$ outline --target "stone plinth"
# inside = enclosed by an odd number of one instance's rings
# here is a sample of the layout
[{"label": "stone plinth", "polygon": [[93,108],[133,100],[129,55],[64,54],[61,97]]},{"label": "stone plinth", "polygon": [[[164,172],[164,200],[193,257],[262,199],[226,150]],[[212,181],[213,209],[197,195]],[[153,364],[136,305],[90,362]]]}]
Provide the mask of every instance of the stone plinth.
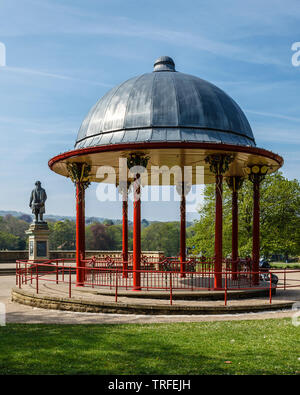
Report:
[{"label": "stone plinth", "polygon": [[49,235],[50,231],[46,222],[36,222],[31,224],[29,228],[26,232],[27,235],[29,235],[29,260],[41,260],[45,259],[46,260],[50,258],[49,253]]}]

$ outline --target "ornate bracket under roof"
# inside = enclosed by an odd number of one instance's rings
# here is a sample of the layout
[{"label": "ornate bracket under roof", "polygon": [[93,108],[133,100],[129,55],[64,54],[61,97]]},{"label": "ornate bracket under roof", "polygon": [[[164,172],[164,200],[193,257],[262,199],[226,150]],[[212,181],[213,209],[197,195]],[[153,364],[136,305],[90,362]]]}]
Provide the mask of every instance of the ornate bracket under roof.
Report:
[{"label": "ornate bracket under roof", "polygon": [[130,153],[128,157],[127,158],[127,163],[128,169],[130,169],[135,166],[140,166],[146,168],[149,160],[150,158],[143,153]]},{"label": "ornate bracket under roof", "polygon": [[232,192],[236,192],[241,188],[244,181],[244,177],[238,176],[230,176],[232,177],[227,177],[226,180],[228,186]]},{"label": "ornate bracket under roof", "polygon": [[225,173],[225,172],[229,170],[229,165],[234,159],[233,155],[227,154],[214,154],[207,156],[205,159],[205,163],[209,163],[209,168],[211,172],[217,175],[221,175]]},{"label": "ornate bracket under roof", "polygon": [[249,179],[252,183],[257,182],[259,182],[260,183],[265,177],[267,173],[269,168],[267,165],[263,165],[255,164],[256,165],[248,166],[245,169],[246,174],[247,174]]},{"label": "ornate bracket under roof", "polygon": [[74,184],[81,183],[84,189],[85,189],[90,185],[89,176],[91,170],[91,166],[89,164],[82,162],[70,162],[68,163],[67,164],[67,168],[68,174],[71,180]]}]

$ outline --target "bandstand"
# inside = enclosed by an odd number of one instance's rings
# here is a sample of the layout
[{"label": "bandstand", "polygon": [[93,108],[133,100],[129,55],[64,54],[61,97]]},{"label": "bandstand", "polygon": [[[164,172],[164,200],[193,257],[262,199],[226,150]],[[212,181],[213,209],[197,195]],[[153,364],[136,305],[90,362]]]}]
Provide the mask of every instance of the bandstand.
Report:
[{"label": "bandstand", "polygon": [[[48,161],[51,170],[72,180],[76,187],[76,286],[108,285],[108,277],[114,276],[120,287],[136,291],[164,289],[165,273],[172,274],[167,278],[166,289],[170,288],[170,281],[174,289],[192,289],[196,288],[217,291],[227,288],[259,287],[260,215],[259,209],[260,183],[266,175],[274,172],[282,166],[283,160],[280,156],[257,146],[247,118],[236,102],[218,87],[200,78],[176,71],[173,59],[164,55],[155,62],[153,71],[130,79],[111,89],[93,106],[80,127],[74,149],[56,156]],[[123,202],[123,238],[122,257],[118,260],[110,258],[101,261],[96,258],[85,259],[85,191],[91,182],[103,182],[103,171],[99,177],[99,169],[105,169],[106,182],[114,183],[121,193]],[[144,185],[174,185],[181,198],[179,210],[181,218],[180,237],[180,253],[178,257],[162,257],[157,261],[145,260],[141,252],[141,216],[142,190]],[[197,258],[188,258],[186,254],[186,209],[186,196],[192,185],[215,183],[215,238],[212,242],[215,247],[215,257]],[[245,178],[249,178],[253,184],[253,243],[251,259],[246,260],[238,254],[238,192]],[[232,191],[232,257],[225,260],[222,254],[222,188],[225,180]],[[132,258],[128,251],[128,188],[131,183],[133,190],[133,247]]]}]

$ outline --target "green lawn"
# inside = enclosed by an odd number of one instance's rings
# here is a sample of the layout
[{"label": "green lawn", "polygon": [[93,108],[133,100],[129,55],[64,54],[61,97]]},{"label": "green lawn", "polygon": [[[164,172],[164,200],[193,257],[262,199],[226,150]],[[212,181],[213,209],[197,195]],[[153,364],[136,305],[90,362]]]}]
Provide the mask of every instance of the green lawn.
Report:
[{"label": "green lawn", "polygon": [[0,373],[5,374],[204,374],[300,374],[300,327],[293,326],[290,319],[272,320],[162,324],[100,325],[50,325],[10,324],[5,327],[0,327]]}]

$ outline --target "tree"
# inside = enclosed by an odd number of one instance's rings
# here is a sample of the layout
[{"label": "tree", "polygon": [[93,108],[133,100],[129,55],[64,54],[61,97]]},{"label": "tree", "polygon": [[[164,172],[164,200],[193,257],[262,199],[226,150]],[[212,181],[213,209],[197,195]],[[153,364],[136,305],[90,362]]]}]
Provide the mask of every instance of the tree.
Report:
[{"label": "tree", "polygon": [[106,227],[106,232],[109,237],[111,240],[112,250],[122,251],[122,225],[112,225]]},{"label": "tree", "polygon": [[144,251],[158,251],[156,250],[162,251],[168,256],[177,256],[179,252],[180,240],[180,226],[178,222],[157,222],[150,225],[142,229],[141,239],[142,249]]},{"label": "tree", "polygon": [[76,225],[74,221],[67,220],[63,221],[58,221],[54,223],[49,223],[48,225],[50,230],[50,234],[49,239],[51,249],[73,250],[75,249],[76,231]]},{"label": "tree", "polygon": [[300,253],[300,183],[296,180],[289,181],[280,174],[275,174],[274,176],[266,179],[264,184],[263,203],[261,209],[261,217],[262,229],[261,236],[264,241],[262,245],[262,252],[266,255],[283,253],[287,257],[290,255],[295,255]]},{"label": "tree", "polygon": [[[260,214],[261,222],[261,254],[268,256],[272,254],[277,254],[294,255],[300,253],[300,183],[296,180],[289,180],[283,177],[282,173],[278,172],[267,176],[261,184]],[[204,205],[199,212],[200,216],[200,220],[195,223],[190,232],[190,236],[187,241],[187,245],[192,248],[194,245],[193,251],[210,256],[214,256],[214,228],[215,206],[215,186],[212,184],[205,187]],[[252,247],[253,187],[251,182],[246,179],[239,193],[239,256],[251,255]],[[223,255],[226,256],[231,253],[231,192],[224,182],[223,205]]]},{"label": "tree", "polygon": [[30,224],[32,221],[32,216],[27,214],[24,214],[20,216],[19,219],[24,221]]},{"label": "tree", "polygon": [[0,230],[2,230],[8,233],[10,233],[21,238],[25,239],[25,232],[28,228],[28,223],[24,221],[9,214],[4,217],[2,217],[2,221],[0,223]]},{"label": "tree", "polygon": [[[26,248],[26,240],[27,238],[25,232],[28,228],[28,223],[22,220],[11,215],[7,215],[4,217],[0,217],[0,231],[3,232],[2,237],[2,245],[0,248],[19,250],[22,250]],[[9,237],[14,236],[16,237]]]},{"label": "tree", "polygon": [[102,223],[104,224],[102,225],[110,226],[114,225],[114,222],[113,221],[109,219],[105,219]]},{"label": "tree", "polygon": [[148,220],[144,219],[142,219],[141,224],[142,229],[144,227],[148,227],[150,224]]},{"label": "tree", "polygon": [[106,230],[107,230],[105,225],[98,223],[93,223],[86,228],[86,248],[90,250],[111,250],[113,247],[113,242],[110,236],[108,235]]},{"label": "tree", "polygon": [[19,250],[20,244],[20,238],[16,236],[6,232],[0,231],[0,250]]}]

